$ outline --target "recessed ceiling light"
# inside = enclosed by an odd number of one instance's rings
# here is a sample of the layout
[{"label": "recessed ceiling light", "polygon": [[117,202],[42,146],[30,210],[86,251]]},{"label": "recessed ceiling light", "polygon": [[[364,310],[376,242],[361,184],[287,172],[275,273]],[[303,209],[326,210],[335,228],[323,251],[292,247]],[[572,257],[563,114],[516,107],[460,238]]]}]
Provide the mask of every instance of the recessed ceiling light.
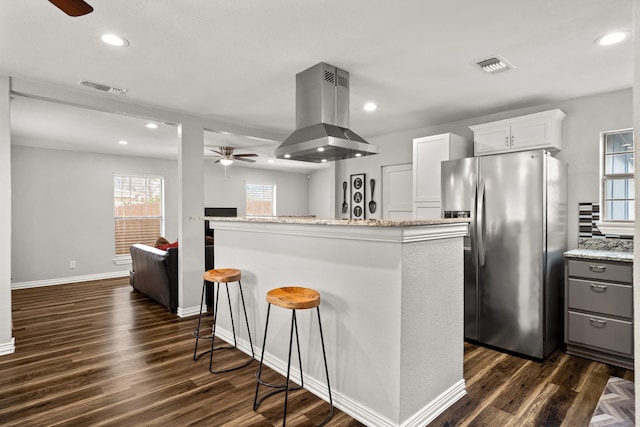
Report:
[{"label": "recessed ceiling light", "polygon": [[144,125],[146,126],[145,127],[149,128],[150,129],[157,129],[158,127],[158,125],[154,123],[148,123]]},{"label": "recessed ceiling light", "polygon": [[124,140],[120,140],[117,142],[121,145],[127,145],[128,143],[128,141]]},{"label": "recessed ceiling light", "polygon": [[630,37],[631,32],[627,31],[621,31],[617,32],[613,32],[599,37],[593,43],[603,46],[607,46],[619,43]]},{"label": "recessed ceiling light", "polygon": [[327,159],[322,159],[321,161],[322,163],[326,163],[327,161]]},{"label": "recessed ceiling light", "polygon": [[284,157],[288,159],[292,156],[289,154],[285,154]]},{"label": "recessed ceiling light", "polygon": [[325,150],[324,147],[318,147],[317,150],[319,152],[323,152]]},{"label": "recessed ceiling light", "polygon": [[356,152],[355,157],[360,157],[363,155],[361,153],[357,153]]},{"label": "recessed ceiling light", "polygon": [[104,34],[101,38],[103,42],[113,46],[122,47],[130,46],[129,45],[129,41],[124,38],[120,36],[113,34]]},{"label": "recessed ceiling light", "polygon": [[365,104],[363,108],[364,108],[365,111],[370,111],[368,112],[375,111],[377,108],[377,104],[376,104],[372,102],[369,102]]}]

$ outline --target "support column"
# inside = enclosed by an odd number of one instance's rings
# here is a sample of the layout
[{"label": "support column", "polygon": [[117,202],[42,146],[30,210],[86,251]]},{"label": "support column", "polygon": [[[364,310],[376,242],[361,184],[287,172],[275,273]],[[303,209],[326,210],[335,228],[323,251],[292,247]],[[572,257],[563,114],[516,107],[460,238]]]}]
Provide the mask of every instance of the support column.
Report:
[{"label": "support column", "polygon": [[[633,106],[634,148],[635,158],[640,160],[640,2],[634,0],[633,5],[633,53],[634,57],[633,64],[634,69],[633,74]],[[640,265],[635,263],[634,270],[634,355],[634,363],[637,368],[640,357]],[[640,198],[640,173],[636,170],[635,177],[635,185],[636,191],[634,239],[634,261],[640,260],[640,203],[637,202]],[[635,408],[640,408],[640,392],[635,393]],[[635,414],[635,421],[636,425],[640,425],[640,410],[636,409]],[[635,389],[640,391],[640,376],[635,376]]]},{"label": "support column", "polygon": [[0,200],[3,207],[0,211],[0,236],[4,236],[0,241],[0,355],[9,354],[15,352],[15,340],[12,335],[11,261],[11,214],[12,210],[11,197],[11,145],[10,122],[10,78],[6,76],[0,76]]},{"label": "support column", "polygon": [[204,238],[202,222],[188,219],[193,216],[202,216],[204,212],[204,130],[202,122],[194,118],[186,118],[178,127],[179,152],[178,163],[179,206],[178,217],[179,260],[178,275],[179,282],[178,289],[178,316],[184,317],[199,313],[200,294],[204,269]]}]

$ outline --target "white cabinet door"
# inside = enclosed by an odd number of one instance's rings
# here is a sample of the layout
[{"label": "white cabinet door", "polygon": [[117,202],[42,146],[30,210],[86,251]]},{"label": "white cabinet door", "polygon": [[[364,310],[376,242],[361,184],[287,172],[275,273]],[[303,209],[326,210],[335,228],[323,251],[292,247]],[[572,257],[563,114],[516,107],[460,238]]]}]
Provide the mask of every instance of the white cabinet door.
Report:
[{"label": "white cabinet door", "polygon": [[475,155],[478,155],[486,153],[491,153],[508,151],[510,147],[510,126],[506,125],[497,125],[484,128],[474,133],[474,151]]},{"label": "white cabinet door", "polygon": [[538,148],[544,148],[550,150],[561,150],[561,123],[566,114],[558,109],[556,109],[505,120],[471,126],[470,128],[474,133],[474,155],[494,154],[515,151],[521,151]]},{"label": "white cabinet door", "polygon": [[402,164],[400,165],[383,166],[382,171],[382,218],[396,220],[409,220],[413,218],[412,195],[412,164]]},{"label": "white cabinet door", "polygon": [[535,119],[519,120],[514,121],[511,126],[511,148],[517,150],[523,150],[541,147],[547,147],[551,145],[551,121],[543,118],[533,118]]},{"label": "white cabinet door", "polygon": [[424,138],[414,139],[413,152],[413,202],[420,202],[439,201],[441,189],[440,187],[441,179],[440,163],[445,160],[449,160],[449,134],[444,134]]}]

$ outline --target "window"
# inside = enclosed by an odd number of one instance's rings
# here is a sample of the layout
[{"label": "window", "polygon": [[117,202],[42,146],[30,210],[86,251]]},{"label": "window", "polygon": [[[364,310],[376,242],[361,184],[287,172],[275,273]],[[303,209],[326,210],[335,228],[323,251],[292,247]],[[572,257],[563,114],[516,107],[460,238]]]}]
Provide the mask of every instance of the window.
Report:
[{"label": "window", "polygon": [[626,129],[617,131],[603,132],[601,136],[601,194],[600,198],[602,213],[601,221],[598,225],[605,234],[625,235],[634,233],[632,229],[635,219],[635,200],[634,177],[635,168],[633,130]]},{"label": "window", "polygon": [[246,201],[246,216],[276,216],[276,188],[275,184],[267,184],[245,183]]},{"label": "window", "polygon": [[152,246],[157,238],[164,234],[164,217],[163,190],[164,178],[160,176],[124,175],[114,174],[114,213],[115,235],[115,250],[116,260],[121,259],[125,260],[130,258],[129,247],[135,243],[142,243]]}]

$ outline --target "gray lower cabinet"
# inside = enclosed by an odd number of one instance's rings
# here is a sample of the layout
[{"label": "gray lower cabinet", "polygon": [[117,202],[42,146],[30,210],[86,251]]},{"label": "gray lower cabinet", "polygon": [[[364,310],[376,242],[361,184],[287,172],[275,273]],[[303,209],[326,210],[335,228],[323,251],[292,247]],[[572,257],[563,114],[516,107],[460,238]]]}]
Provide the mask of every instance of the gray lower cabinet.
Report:
[{"label": "gray lower cabinet", "polygon": [[633,266],[631,262],[606,261],[595,259],[577,259],[565,258],[566,277],[565,282],[565,340],[568,353],[631,369],[633,369],[633,286],[632,277]]}]

